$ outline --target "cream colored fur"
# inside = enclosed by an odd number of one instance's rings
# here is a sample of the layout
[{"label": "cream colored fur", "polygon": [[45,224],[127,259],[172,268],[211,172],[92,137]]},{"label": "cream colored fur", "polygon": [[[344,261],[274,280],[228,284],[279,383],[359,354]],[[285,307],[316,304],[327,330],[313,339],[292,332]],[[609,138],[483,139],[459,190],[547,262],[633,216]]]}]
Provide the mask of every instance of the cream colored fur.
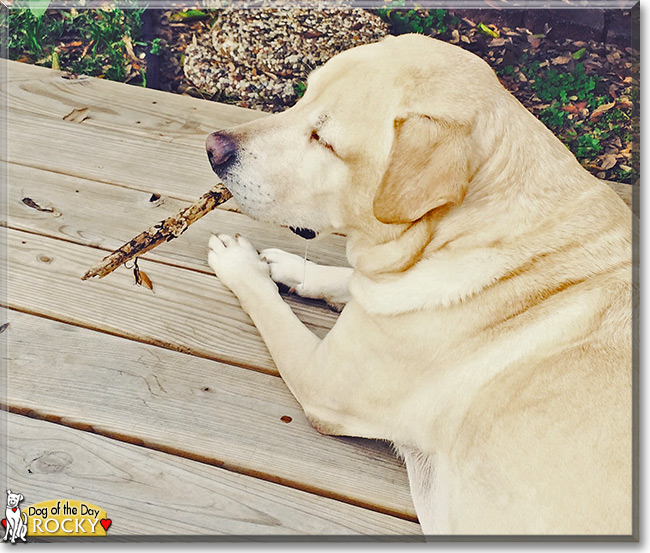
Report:
[{"label": "cream colored fur", "polygon": [[305,97],[288,111],[231,130],[239,144],[237,162],[222,178],[244,211],[257,218],[285,225],[346,233],[351,270],[309,267],[312,276],[298,293],[347,304],[330,333],[322,341],[301,324],[281,298],[271,278],[295,287],[301,282],[303,267],[292,255],[276,250],[258,253],[243,237],[212,237],[209,260],[218,277],[233,290],[259,329],[281,374],[316,429],[325,433],[391,440],[404,455],[417,514],[426,534],[631,534],[632,508],[631,212],[612,190],[584,170],[565,146],[506,91],[486,63],[462,49],[428,38],[408,35],[344,52],[311,75]]}]

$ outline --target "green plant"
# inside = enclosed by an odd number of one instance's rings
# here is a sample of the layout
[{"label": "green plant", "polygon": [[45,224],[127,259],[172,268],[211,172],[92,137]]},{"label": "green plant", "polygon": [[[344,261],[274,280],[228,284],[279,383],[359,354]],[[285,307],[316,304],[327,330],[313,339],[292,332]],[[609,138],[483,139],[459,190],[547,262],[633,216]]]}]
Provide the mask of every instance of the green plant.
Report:
[{"label": "green plant", "polygon": [[549,127],[562,127],[566,122],[568,118],[568,113],[560,107],[554,106],[550,106],[542,111],[540,114],[540,120]]},{"label": "green plant", "polygon": [[150,52],[153,55],[159,55],[162,51],[163,48],[161,39],[160,38],[156,38],[152,40]]},{"label": "green plant", "polygon": [[130,74],[129,64],[139,75],[140,65],[129,57],[125,41],[135,41],[141,34],[143,9],[130,9],[108,8],[93,10],[46,10],[47,0],[33,0],[19,8],[11,8],[7,17],[8,54],[10,58],[59,68],[68,71],[103,77],[113,80],[124,81]]},{"label": "green plant", "polygon": [[522,72],[529,78],[533,77],[532,88],[540,100],[548,102],[558,100],[565,105],[573,96],[579,101],[587,99],[591,101],[599,80],[597,76],[587,76],[582,63],[578,63],[573,71],[560,72],[553,68],[541,71],[539,63],[535,63],[522,68]]},{"label": "green plant", "polygon": [[587,133],[578,135],[574,142],[572,142],[574,154],[579,158],[591,158],[601,153],[602,149],[600,138],[594,134]]},{"label": "green plant", "polygon": [[442,33],[446,32],[449,24],[452,25],[458,23],[459,19],[450,17],[447,10],[441,9],[430,10],[418,9],[404,9],[405,4],[405,0],[393,0],[387,7],[378,9],[378,14],[384,21],[390,25],[392,33],[396,35],[410,33],[415,33],[426,34],[433,30],[437,33]]},{"label": "green plant", "polygon": [[307,88],[307,84],[301,81],[294,85],[294,90],[298,98],[301,98],[304,94]]},{"label": "green plant", "polygon": [[[605,152],[605,141],[615,134],[625,141],[629,134],[625,129],[629,117],[621,109],[611,109],[594,118],[589,117],[585,119],[583,109],[590,115],[600,106],[611,103],[611,98],[604,94],[602,83],[596,75],[587,75],[582,63],[577,63],[572,71],[561,72],[554,68],[542,69],[537,61],[521,68],[531,85],[532,89],[540,100],[550,104],[539,113],[540,120],[550,128],[580,160],[587,164],[592,163],[594,159]],[[580,58],[585,53],[579,50],[573,55],[574,60]]]}]

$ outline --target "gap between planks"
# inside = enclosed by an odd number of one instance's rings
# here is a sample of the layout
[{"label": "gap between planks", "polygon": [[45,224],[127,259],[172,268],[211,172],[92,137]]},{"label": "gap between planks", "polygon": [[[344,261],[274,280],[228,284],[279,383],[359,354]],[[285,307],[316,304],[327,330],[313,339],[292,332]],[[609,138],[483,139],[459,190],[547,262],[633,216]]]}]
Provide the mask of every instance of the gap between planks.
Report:
[{"label": "gap between planks", "polygon": [[418,523],[417,515],[400,510],[395,510],[372,502],[355,500],[346,495],[338,493],[316,486],[311,486],[303,482],[280,477],[274,474],[262,471],[251,470],[237,465],[224,462],[214,457],[206,456],[182,449],[169,446],[155,442],[145,441],[140,438],[127,434],[98,430],[92,426],[79,421],[73,421],[57,416],[39,412],[30,408],[22,408],[5,404],[0,399],[0,410],[37,421],[45,422],[96,436],[184,459],[237,474],[260,480],[342,503],[406,521]]},{"label": "gap between planks", "polygon": [[[184,360],[178,354],[58,323],[50,324],[41,318],[13,314],[7,331],[10,386],[8,409],[14,412],[196,460],[294,487],[410,520],[414,515],[404,468],[383,442],[323,436],[312,428],[298,403],[279,379],[195,358]],[[66,364],[47,362],[49,353],[57,348],[63,353],[57,357]],[[291,415],[291,423],[281,422],[284,415]],[[304,455],[296,458],[292,451],[302,451]],[[199,416],[206,424],[195,424]],[[255,455],[260,446],[265,453]],[[41,391],[34,393],[35,382]],[[178,447],[179,442],[192,447]],[[149,412],[157,413],[154,421]]]},{"label": "gap between planks", "polygon": [[[236,297],[211,275],[186,270],[145,260],[141,261],[140,268],[148,274],[154,284],[154,293],[145,288],[134,286],[131,271],[117,269],[110,277],[92,282],[82,282],[79,275],[95,261],[95,250],[67,242],[8,229],[10,294],[7,305],[13,309],[44,315],[50,318],[193,354],[200,356],[277,374],[277,370],[259,333],[250,319],[242,310]],[[324,336],[336,321],[336,315],[327,309],[319,309],[293,302],[294,313],[317,335]]]},{"label": "gap between planks", "polygon": [[[17,484],[30,503],[68,496],[71,488],[82,494],[80,499],[91,502],[107,510],[114,523],[113,535],[146,534],[170,535],[170,515],[173,520],[176,534],[282,535],[301,534],[392,534],[409,536],[420,533],[417,525],[401,520],[273,484],[229,473],[214,467],[202,465],[180,458],[87,434],[49,423],[8,414],[6,418],[8,433],[8,458],[6,477],[10,478],[13,487]],[[52,463],[39,463],[55,452]],[[62,463],[65,470],[51,470]],[[89,467],[96,477],[88,478]]]}]

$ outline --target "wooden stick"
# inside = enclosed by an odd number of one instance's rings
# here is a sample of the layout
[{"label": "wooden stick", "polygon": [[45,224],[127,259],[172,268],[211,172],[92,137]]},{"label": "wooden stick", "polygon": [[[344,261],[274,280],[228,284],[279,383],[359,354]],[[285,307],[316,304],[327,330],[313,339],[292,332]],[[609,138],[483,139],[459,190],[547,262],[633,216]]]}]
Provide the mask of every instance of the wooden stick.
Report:
[{"label": "wooden stick", "polygon": [[146,230],[103,259],[101,263],[88,270],[80,279],[85,280],[95,276],[102,278],[112,272],[120,266],[135,257],[144,254],[162,243],[178,237],[193,223],[230,198],[231,194],[222,184],[218,184],[205,194],[195,203],[185,208],[175,215],[160,222]]}]

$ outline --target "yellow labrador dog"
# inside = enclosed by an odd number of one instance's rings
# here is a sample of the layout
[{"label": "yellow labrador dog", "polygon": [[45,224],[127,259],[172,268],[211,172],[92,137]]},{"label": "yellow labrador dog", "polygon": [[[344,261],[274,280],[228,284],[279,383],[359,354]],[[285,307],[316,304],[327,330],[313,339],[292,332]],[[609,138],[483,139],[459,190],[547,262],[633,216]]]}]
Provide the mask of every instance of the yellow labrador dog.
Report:
[{"label": "yellow labrador dog", "polygon": [[[347,234],[347,253],[352,269],[308,265],[306,284],[302,288],[303,259],[274,249],[258,254],[245,238],[221,235],[210,240],[209,263],[221,281],[233,291],[258,328],[282,376],[315,428],[322,433],[392,440],[404,457],[418,516],[425,534],[630,534],[632,530],[632,368],[631,351],[632,279],[631,211],[610,188],[584,170],[567,148],[503,88],[487,63],[460,48],[422,36],[408,35],[345,51],[312,73],[305,96],[290,110],[208,137],[207,148],[212,167],[231,191],[242,210],[257,219],[290,226],[306,237],[333,230]],[[320,340],[299,321],[279,295],[273,280],[295,287],[302,295],[347,304],[327,338]]]}]

